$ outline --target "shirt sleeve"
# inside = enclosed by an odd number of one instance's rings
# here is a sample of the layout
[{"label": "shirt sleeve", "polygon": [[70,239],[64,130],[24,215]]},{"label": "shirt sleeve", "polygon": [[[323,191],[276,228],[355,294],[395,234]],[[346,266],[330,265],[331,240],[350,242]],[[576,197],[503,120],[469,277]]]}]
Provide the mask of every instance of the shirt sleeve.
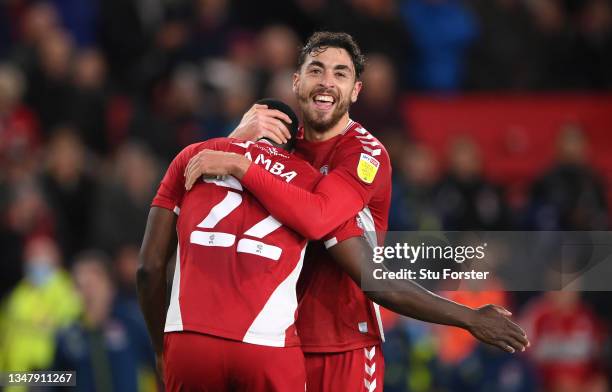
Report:
[{"label": "shirt sleeve", "polygon": [[170,164],[159,186],[156,194],[151,204],[153,206],[164,208],[177,213],[180,208],[185,192],[185,182],[184,171],[190,159],[202,149],[212,149],[216,150],[223,149],[223,143],[220,142],[220,139],[212,139],[202,143],[192,144],[183,149],[173,160]]},{"label": "shirt sleeve", "polygon": [[258,165],[251,164],[242,180],[243,185],[252,193],[272,215],[284,224],[309,239],[319,239],[358,213],[370,200],[383,181],[390,181],[390,171],[388,157],[384,161],[376,159],[368,155],[364,158],[360,149],[353,148],[341,155],[339,159],[347,161],[341,163],[319,182],[313,191],[305,190],[276,178]]},{"label": "shirt sleeve", "polygon": [[363,229],[359,227],[357,217],[356,217],[351,218],[330,233],[324,237],[324,244],[327,250],[328,249],[345,240],[355,237],[360,237],[364,235]]},{"label": "shirt sleeve", "polygon": [[183,174],[188,161],[188,148],[186,148],[175,157],[170,164],[159,186],[156,194],[150,206],[162,207],[171,211],[175,211],[175,208],[179,208],[185,191]]},{"label": "shirt sleeve", "polygon": [[[345,141],[343,145],[337,147],[337,151],[330,164],[330,169],[333,173],[352,185],[355,191],[359,193],[364,204],[367,205],[380,187],[384,186],[386,182],[390,182],[391,174],[391,167],[389,158],[387,153],[380,143],[374,139],[360,141],[354,137]],[[361,143],[370,143],[365,145]]]}]

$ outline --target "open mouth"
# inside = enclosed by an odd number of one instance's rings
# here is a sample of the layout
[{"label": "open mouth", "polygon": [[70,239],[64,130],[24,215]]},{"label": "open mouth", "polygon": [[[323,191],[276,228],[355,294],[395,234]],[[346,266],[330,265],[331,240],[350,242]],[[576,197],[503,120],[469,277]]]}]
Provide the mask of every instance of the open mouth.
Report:
[{"label": "open mouth", "polygon": [[332,108],[336,101],[334,97],[332,95],[324,94],[318,94],[313,96],[313,98],[312,98],[316,108],[322,110],[328,110]]}]

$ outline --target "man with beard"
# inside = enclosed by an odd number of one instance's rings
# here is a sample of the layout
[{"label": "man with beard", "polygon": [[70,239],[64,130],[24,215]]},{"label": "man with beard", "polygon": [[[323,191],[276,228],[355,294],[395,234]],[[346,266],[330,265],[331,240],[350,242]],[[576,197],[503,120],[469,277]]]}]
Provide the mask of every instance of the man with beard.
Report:
[{"label": "man with beard", "polygon": [[[293,89],[298,99],[303,122],[295,153],[326,175],[311,192],[278,179],[242,155],[216,151],[201,151],[190,160],[185,170],[185,186],[188,191],[201,175],[231,175],[239,179],[242,183],[276,219],[309,239],[319,239],[355,215],[371,246],[383,244],[380,234],[386,232],[391,192],[391,169],[388,154],[380,142],[359,124],[349,118],[348,107],[356,101],[362,85],[359,79],[364,67],[364,57],[352,37],[345,33],[318,32],[312,35],[300,53],[297,72],[293,75]],[[322,245],[309,248],[298,290],[301,297],[297,327],[305,357],[308,389],[316,391],[361,390],[382,390],[384,366],[380,345],[384,337],[378,305],[366,297],[359,287],[331,258]],[[288,135],[283,134],[280,118],[266,107],[256,105],[243,117],[243,121],[231,136],[253,141],[264,135],[282,143]],[[474,312],[509,314],[501,308],[483,307]],[[433,321],[417,310],[412,317]],[[514,353],[510,344],[501,343],[499,347]],[[452,324],[469,329],[469,325]]]}]

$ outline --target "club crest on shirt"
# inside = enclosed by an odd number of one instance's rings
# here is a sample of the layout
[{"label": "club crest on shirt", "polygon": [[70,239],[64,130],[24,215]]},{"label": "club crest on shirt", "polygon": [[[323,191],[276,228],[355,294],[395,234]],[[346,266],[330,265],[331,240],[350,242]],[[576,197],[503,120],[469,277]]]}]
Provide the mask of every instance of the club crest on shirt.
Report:
[{"label": "club crest on shirt", "polygon": [[328,165],[325,165],[320,168],[320,173],[324,175],[327,175],[329,171],[329,169]]},{"label": "club crest on shirt", "polygon": [[357,173],[359,178],[363,181],[368,184],[372,183],[377,173],[380,164],[378,160],[367,154],[361,152],[361,154],[357,168]]}]

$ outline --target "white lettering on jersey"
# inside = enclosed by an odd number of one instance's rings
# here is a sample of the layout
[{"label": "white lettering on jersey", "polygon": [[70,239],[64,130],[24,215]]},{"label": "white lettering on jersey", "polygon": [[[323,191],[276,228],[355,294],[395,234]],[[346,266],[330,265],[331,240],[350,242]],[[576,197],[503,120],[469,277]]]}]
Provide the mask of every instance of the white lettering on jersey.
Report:
[{"label": "white lettering on jersey", "polygon": [[287,182],[292,181],[298,174],[294,171],[289,171],[285,172],[285,165],[279,162],[274,162],[270,159],[268,159],[262,154],[257,155],[254,161],[249,151],[245,155],[248,159],[264,168],[272,174],[280,177]]},{"label": "white lettering on jersey", "polygon": [[272,167],[269,171],[273,174],[275,175],[279,175],[282,174],[282,169],[284,169],[284,165],[280,164],[279,162],[275,162]]},{"label": "white lettering on jersey", "polygon": [[259,154],[255,159],[255,164],[258,164],[262,166],[267,170],[270,171],[271,160],[270,159],[266,159],[262,154]]},{"label": "white lettering on jersey", "polygon": [[289,182],[293,180],[297,175],[298,174],[294,171],[289,171],[291,172],[282,173],[280,176],[280,177],[285,179],[286,182]]}]

